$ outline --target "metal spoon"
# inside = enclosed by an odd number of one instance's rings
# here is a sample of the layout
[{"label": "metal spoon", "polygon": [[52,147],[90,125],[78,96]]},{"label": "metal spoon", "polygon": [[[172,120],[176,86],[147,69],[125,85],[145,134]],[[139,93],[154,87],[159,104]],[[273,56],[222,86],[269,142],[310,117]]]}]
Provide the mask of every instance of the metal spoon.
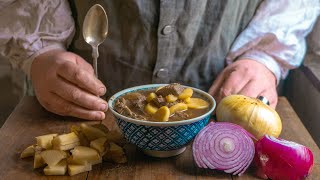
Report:
[{"label": "metal spoon", "polygon": [[107,15],[104,9],[101,5],[97,4],[96,4],[90,8],[85,17],[83,24],[83,36],[85,41],[92,46],[92,50],[93,64],[95,74],[98,79],[97,64],[97,58],[99,57],[98,46],[106,39],[108,31],[108,20]]}]

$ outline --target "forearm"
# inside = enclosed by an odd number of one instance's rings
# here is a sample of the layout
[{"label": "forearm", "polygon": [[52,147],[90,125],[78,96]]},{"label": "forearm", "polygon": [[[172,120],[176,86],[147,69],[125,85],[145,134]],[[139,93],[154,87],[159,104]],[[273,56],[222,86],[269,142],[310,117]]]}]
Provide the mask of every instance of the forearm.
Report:
[{"label": "forearm", "polygon": [[17,0],[10,3],[4,3],[0,4],[0,23],[0,54],[8,58],[13,66],[22,69],[26,74],[30,75],[30,68],[34,58],[40,54],[55,49],[65,49],[70,43],[73,37],[74,31],[74,24],[69,6],[67,0],[45,1],[19,1]]},{"label": "forearm", "polygon": [[320,11],[319,2],[316,0],[285,0],[281,1],[271,0],[265,0],[258,9],[254,17],[245,30],[238,37],[232,47],[226,59],[229,64],[238,59],[250,59],[255,60],[263,64],[273,72],[278,81],[286,76],[288,70],[298,67],[302,62],[306,49],[306,43],[305,38],[312,28]]}]

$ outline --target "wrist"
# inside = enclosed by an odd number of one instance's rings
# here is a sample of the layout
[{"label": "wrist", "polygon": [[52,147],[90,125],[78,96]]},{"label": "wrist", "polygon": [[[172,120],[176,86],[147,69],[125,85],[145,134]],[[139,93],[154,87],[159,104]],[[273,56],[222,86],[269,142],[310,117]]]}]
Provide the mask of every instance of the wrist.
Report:
[{"label": "wrist", "polygon": [[31,78],[31,73],[33,65],[35,60],[42,59],[43,59],[42,57],[46,56],[55,52],[62,51],[60,52],[66,51],[64,46],[62,44],[56,43],[58,44],[53,44],[49,46],[43,48],[34,53],[31,57],[27,59],[27,63],[24,65],[23,69],[25,73],[26,73],[29,78]]}]

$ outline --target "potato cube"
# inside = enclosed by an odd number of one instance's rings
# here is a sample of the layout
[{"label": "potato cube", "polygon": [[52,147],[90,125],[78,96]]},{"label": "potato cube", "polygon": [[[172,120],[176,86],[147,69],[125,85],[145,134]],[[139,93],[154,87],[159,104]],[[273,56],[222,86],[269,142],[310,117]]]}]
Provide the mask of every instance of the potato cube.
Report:
[{"label": "potato cube", "polygon": [[147,102],[151,102],[153,99],[157,97],[157,95],[153,92],[149,94],[146,99]]},{"label": "potato cube", "polygon": [[74,160],[85,161],[89,162],[89,163],[100,159],[100,156],[96,150],[88,147],[80,146],[78,146],[71,150],[72,155]]},{"label": "potato cube", "polygon": [[153,119],[156,121],[162,122],[167,121],[169,120],[170,112],[169,108],[167,106],[163,106],[159,108],[157,112],[153,115]]},{"label": "potato cube", "polygon": [[206,101],[202,99],[198,98],[190,98],[190,102],[188,103],[187,104],[188,108],[197,109],[204,109],[208,107],[209,105],[210,104]]},{"label": "potato cube", "polygon": [[78,159],[74,159],[72,155],[67,158],[67,163],[69,164],[80,165],[84,165],[88,163],[87,161],[83,161]]},{"label": "potato cube", "polygon": [[20,158],[31,157],[29,156],[34,156],[35,152],[34,145],[32,145],[30,146],[23,150],[24,151],[20,154]]},{"label": "potato cube", "polygon": [[80,143],[81,146],[89,146],[90,144],[90,142],[83,132],[81,130],[80,126],[72,126],[71,128],[71,132],[73,132],[78,136]]},{"label": "potato cube", "polygon": [[97,139],[90,142],[90,147],[94,149],[100,153],[100,154],[104,152],[105,150],[105,144],[107,140],[107,138],[105,137],[101,137]]},{"label": "potato cube", "polygon": [[146,108],[144,108],[147,113],[150,114],[155,114],[157,112],[158,108],[149,103],[144,107]]},{"label": "potato cube", "polygon": [[126,143],[126,141],[124,137],[119,131],[113,130],[114,131],[109,131],[107,134],[107,141],[122,145]]},{"label": "potato cube", "polygon": [[109,131],[109,130],[104,124],[98,123],[100,124],[93,124],[92,127],[97,128],[101,130],[105,133],[108,133]]},{"label": "potato cube", "polygon": [[188,109],[188,106],[184,103],[178,103],[174,105],[169,108],[170,112],[170,114],[174,114],[175,112],[184,111]]},{"label": "potato cube", "polygon": [[170,94],[166,96],[166,101],[169,103],[175,102],[178,98],[178,97],[171,94]]},{"label": "potato cube", "polygon": [[81,127],[81,131],[85,134],[87,138],[91,141],[101,137],[106,137],[106,133],[99,129],[83,123],[79,126]]},{"label": "potato cube", "polygon": [[54,166],[58,164],[61,160],[67,158],[67,156],[66,152],[65,152],[61,150],[44,150],[46,151],[42,151],[41,154],[43,161],[51,167],[52,166]]},{"label": "potato cube", "polygon": [[187,98],[192,97],[193,93],[193,92],[192,88],[186,88],[186,90],[185,88],[179,96],[179,99],[183,100]]},{"label": "potato cube", "polygon": [[79,165],[69,164],[68,167],[68,174],[71,176],[84,172],[93,170],[92,169],[92,165],[91,164]]},{"label": "potato cube", "polygon": [[111,141],[109,150],[107,150],[103,157],[103,158],[105,161],[109,161],[117,163],[126,163],[127,161],[127,159],[124,151],[123,148],[122,148],[116,144],[112,142]]},{"label": "potato cube", "polygon": [[34,156],[34,169],[39,168],[45,166],[45,162],[43,160],[41,154],[41,152],[36,152]]},{"label": "potato cube", "polygon": [[43,148],[46,149],[51,149],[52,147],[52,141],[54,137],[58,136],[58,134],[47,134],[49,135],[44,135],[36,137],[37,145],[38,145]]},{"label": "potato cube", "polygon": [[75,147],[80,145],[80,142],[75,142],[75,143],[64,145],[59,145],[61,146],[57,145],[55,145],[54,144],[53,149],[60,150],[64,150],[62,151],[69,150],[70,150],[74,148]]},{"label": "potato cube", "polygon": [[101,164],[102,162],[102,157],[99,158],[99,159],[91,162],[91,165]]},{"label": "potato cube", "polygon": [[75,143],[80,141],[77,135],[73,132],[66,134],[64,134],[60,135],[54,138],[53,137],[52,144],[55,146],[61,146]]},{"label": "potato cube", "polygon": [[65,175],[65,174],[67,170],[67,163],[65,159],[62,160],[57,164],[54,166],[46,166],[44,169],[44,174],[47,175]]}]

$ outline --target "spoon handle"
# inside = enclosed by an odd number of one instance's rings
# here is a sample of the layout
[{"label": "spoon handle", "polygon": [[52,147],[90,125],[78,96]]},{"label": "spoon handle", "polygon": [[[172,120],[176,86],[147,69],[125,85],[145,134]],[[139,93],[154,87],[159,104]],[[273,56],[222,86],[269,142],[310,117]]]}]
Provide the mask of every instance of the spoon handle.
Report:
[{"label": "spoon handle", "polygon": [[93,64],[94,71],[96,78],[98,78],[98,74],[97,61],[98,56],[99,58],[98,46],[92,46],[93,49],[92,50]]}]

